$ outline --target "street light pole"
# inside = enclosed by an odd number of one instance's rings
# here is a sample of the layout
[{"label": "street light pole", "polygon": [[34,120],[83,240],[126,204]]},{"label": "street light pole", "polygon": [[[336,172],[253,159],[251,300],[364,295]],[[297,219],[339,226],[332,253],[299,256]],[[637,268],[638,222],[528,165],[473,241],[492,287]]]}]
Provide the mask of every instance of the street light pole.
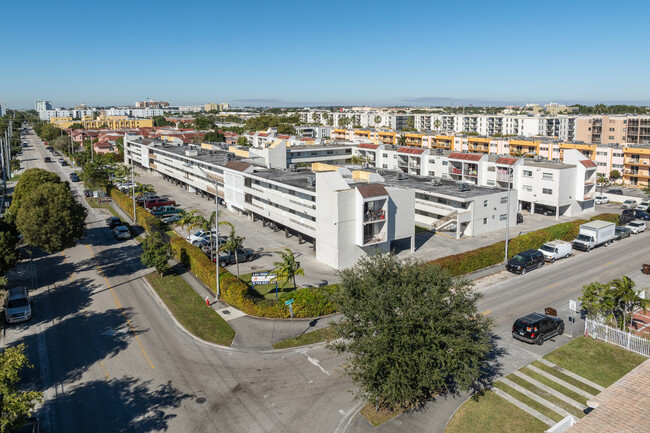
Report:
[{"label": "street light pole", "polygon": [[[215,195],[215,223],[216,241],[215,246],[216,250],[215,255],[216,287],[216,294],[215,301],[218,301],[220,297],[220,287],[219,264],[219,257],[218,252],[219,248],[218,217],[218,186],[217,181],[216,174],[214,179]],[[199,166],[197,166],[206,178],[210,178],[204,170]]]},{"label": "street light pole", "polygon": [[505,248],[505,252],[504,263],[505,261],[507,264],[508,258],[509,234],[510,197],[511,185],[511,181],[513,177],[513,172],[517,165],[522,161],[524,157],[531,152],[527,152],[520,156],[517,160],[512,166],[513,167],[508,167],[508,176],[507,199],[506,227]]}]

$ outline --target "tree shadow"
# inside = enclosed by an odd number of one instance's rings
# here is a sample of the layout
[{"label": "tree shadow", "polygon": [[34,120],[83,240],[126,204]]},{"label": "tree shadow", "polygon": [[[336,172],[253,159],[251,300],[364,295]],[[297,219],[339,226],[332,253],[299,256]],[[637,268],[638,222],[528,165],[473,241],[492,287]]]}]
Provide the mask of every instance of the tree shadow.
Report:
[{"label": "tree shadow", "polygon": [[151,380],[145,381],[128,376],[119,379],[90,381],[71,388],[54,399],[46,401],[40,412],[56,411],[57,415],[56,420],[58,425],[51,426],[53,431],[100,432],[148,432],[168,430],[169,421],[177,416],[172,410],[179,408],[184,401],[192,396],[181,391],[173,386],[171,382],[155,385]]},{"label": "tree shadow", "polygon": [[136,272],[145,268],[140,261],[140,256],[142,252],[141,246],[138,244],[121,245],[117,244],[110,248],[104,249],[98,252],[92,257],[78,262],[75,268],[76,272],[90,271],[96,268],[101,269],[103,275],[108,278],[127,275],[131,275]]}]

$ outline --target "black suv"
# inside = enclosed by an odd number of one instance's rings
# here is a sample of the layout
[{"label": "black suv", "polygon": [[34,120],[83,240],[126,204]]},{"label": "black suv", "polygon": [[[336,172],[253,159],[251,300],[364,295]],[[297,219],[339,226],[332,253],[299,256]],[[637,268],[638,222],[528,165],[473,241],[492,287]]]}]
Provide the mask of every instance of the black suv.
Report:
[{"label": "black suv", "polygon": [[529,270],[541,268],[545,262],[544,255],[540,250],[530,249],[517,254],[506,263],[506,267],[510,272],[519,273],[523,275]]},{"label": "black suv", "polygon": [[516,339],[527,342],[542,345],[545,340],[557,335],[563,335],[565,327],[563,320],[557,317],[536,313],[532,313],[516,320],[513,325],[512,330],[512,336]]},{"label": "black suv", "polygon": [[107,217],[106,222],[107,226],[111,229],[112,229],[118,226],[124,225],[124,224],[119,217],[112,216],[108,218]]},{"label": "black suv", "polygon": [[631,209],[624,209],[622,212],[621,216],[619,218],[619,225],[624,225],[636,219],[635,212],[635,210]]}]

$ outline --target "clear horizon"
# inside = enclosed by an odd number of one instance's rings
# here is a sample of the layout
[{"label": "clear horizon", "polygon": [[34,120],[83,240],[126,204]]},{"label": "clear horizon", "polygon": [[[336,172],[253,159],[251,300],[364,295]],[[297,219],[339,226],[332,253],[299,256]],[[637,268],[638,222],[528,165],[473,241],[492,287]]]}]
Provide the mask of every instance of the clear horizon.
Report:
[{"label": "clear horizon", "polygon": [[164,100],[175,106],[227,102],[234,106],[363,106],[522,105],[529,103],[650,105],[650,90],[644,85],[650,60],[642,54],[650,32],[645,22],[650,3],[635,0],[618,5],[602,1],[547,1],[542,8],[536,3],[506,1],[498,3],[471,1],[456,3],[414,1],[395,7],[393,3],[361,1],[350,4],[336,0],[327,4],[291,1],[227,4],[199,1],[184,9],[175,2],[112,2],[110,6],[74,0],[64,7],[39,0],[29,3],[13,3],[5,6],[7,40],[0,98],[9,109],[33,109],[35,100],[51,100],[54,107],[86,104],[90,106],[133,105],[137,100]]}]

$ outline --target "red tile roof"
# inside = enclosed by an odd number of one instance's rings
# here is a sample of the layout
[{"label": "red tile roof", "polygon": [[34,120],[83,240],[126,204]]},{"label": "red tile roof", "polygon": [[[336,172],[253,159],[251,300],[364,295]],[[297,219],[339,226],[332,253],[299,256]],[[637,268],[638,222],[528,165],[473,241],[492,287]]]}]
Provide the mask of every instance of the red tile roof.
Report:
[{"label": "red tile roof", "polygon": [[257,135],[260,137],[267,137],[270,135],[267,133],[261,133]]},{"label": "red tile roof", "polygon": [[516,163],[517,159],[518,158],[516,158],[501,157],[496,160],[496,164],[503,165],[512,165]]},{"label": "red tile roof", "polygon": [[313,138],[304,137],[306,138],[301,138],[300,141],[315,141],[315,139]]},{"label": "red tile roof", "polygon": [[375,144],[366,143],[362,143],[358,145],[358,148],[365,149],[370,149],[375,150],[381,145]]},{"label": "red tile roof", "polygon": [[590,160],[581,160],[580,163],[587,168],[592,168],[597,167],[597,164]]},{"label": "red tile roof", "polygon": [[477,154],[459,153],[456,152],[449,154],[449,159],[469,160],[470,161],[478,161],[482,159],[483,155]]},{"label": "red tile roof", "polygon": [[383,185],[377,184],[369,184],[357,186],[357,189],[363,198],[370,198],[375,197],[388,196],[388,192],[386,190]]},{"label": "red tile roof", "polygon": [[401,147],[396,151],[399,153],[415,154],[419,155],[423,153],[424,153],[424,149],[418,148]]},{"label": "red tile roof", "polygon": [[281,139],[285,139],[285,140],[290,138],[290,136],[288,135],[278,135],[277,138]]}]

